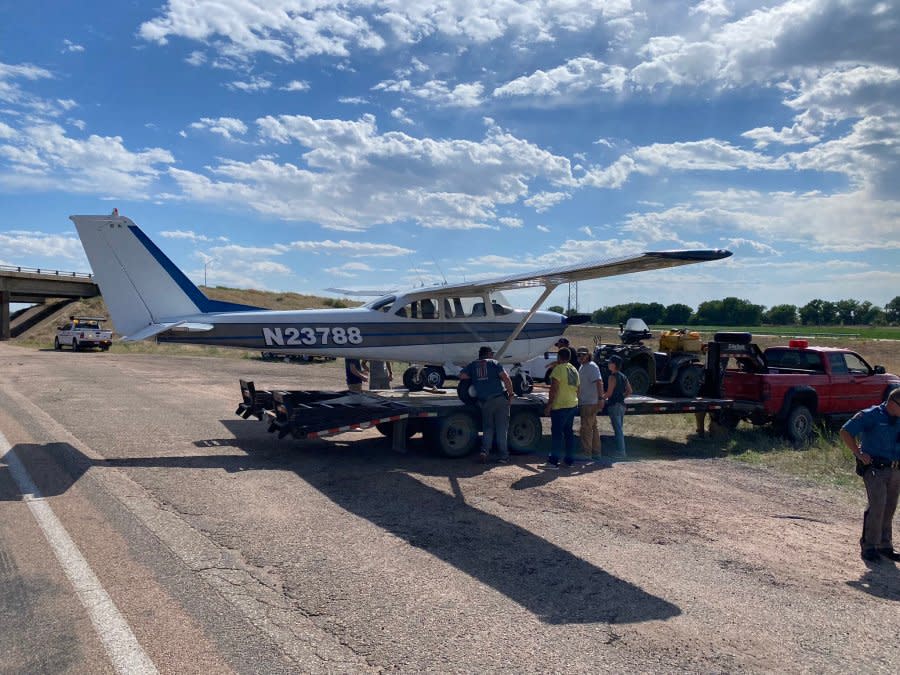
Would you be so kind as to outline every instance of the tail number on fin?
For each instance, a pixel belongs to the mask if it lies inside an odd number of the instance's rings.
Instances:
[[[318,327],[314,328],[308,327],[299,328],[293,327],[284,328],[272,327],[263,327],[263,337],[267,346],[309,346],[334,344],[339,345],[348,344],[361,344],[363,339],[360,329],[355,326],[345,327],[336,326],[332,327]]]

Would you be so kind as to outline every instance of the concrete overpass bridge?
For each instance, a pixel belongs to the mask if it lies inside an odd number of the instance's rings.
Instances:
[[[7,340],[11,338],[10,311],[10,303],[35,303],[45,306],[50,299],[70,301],[101,295],[91,274],[15,266],[0,265],[0,340]]]

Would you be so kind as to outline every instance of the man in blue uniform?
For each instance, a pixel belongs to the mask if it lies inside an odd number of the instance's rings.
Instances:
[[[897,506],[900,493],[900,421],[900,387],[892,391],[885,403],[868,408],[858,413],[842,427],[839,435],[858,460],[867,492],[868,506],[864,514],[863,533],[860,542],[862,559],[867,562],[876,562],[882,557],[896,562],[900,561],[900,554],[893,549],[892,538],[892,522]]]
[[[508,443],[508,434],[511,403],[514,395],[512,381],[501,365],[493,359],[494,353],[490,346],[482,346],[479,350],[478,360],[471,362],[459,374],[459,380],[470,381],[474,387],[481,412],[483,429],[482,436],[482,448],[479,458],[483,463],[488,460],[495,435],[498,452],[498,462],[507,463],[509,458]]]

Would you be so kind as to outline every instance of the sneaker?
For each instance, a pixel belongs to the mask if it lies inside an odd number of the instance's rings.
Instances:
[[[548,461],[543,464],[539,467],[548,470],[559,470],[559,466],[557,463],[553,463],[553,462]]]

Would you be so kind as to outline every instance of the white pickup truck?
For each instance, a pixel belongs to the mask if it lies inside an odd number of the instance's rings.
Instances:
[[[112,331],[102,329],[101,322],[105,319],[96,317],[76,317],[72,316],[68,322],[59,326],[54,342],[54,349],[61,350],[63,346],[70,346],[74,352],[84,348],[98,347],[104,351],[108,351],[112,342]]]

